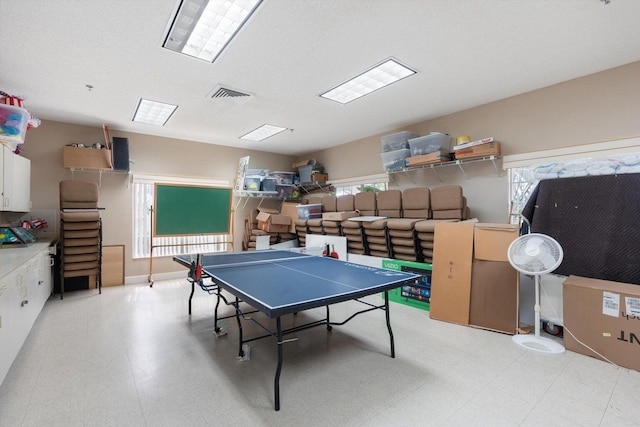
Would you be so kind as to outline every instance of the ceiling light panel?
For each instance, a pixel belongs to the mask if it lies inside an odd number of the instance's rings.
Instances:
[[[152,124],[164,126],[177,108],[177,105],[168,104],[145,99],[140,99],[133,117],[132,121]]]
[[[377,90],[417,73],[394,59],[389,59],[384,62],[370,69],[326,92],[321,94],[320,96],[340,103],[345,104]]]
[[[215,60],[260,4],[263,0],[183,0],[174,19],[163,46],[168,49],[211,62]]]
[[[277,134],[287,129],[287,128],[266,124],[240,137],[242,139],[256,141],[261,141]]]

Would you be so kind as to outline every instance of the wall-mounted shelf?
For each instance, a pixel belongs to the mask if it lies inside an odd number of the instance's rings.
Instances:
[[[299,199],[282,198],[277,191],[261,191],[239,190],[235,190],[234,195],[239,200],[237,200],[234,208],[237,209],[241,202],[244,201],[242,208],[243,209],[245,208],[249,200],[253,198],[260,198],[259,207],[264,199],[279,199],[284,202],[285,201],[298,201]]]
[[[390,177],[393,181],[393,176],[397,174],[402,173],[408,176],[410,172],[426,169],[431,169],[441,182],[444,182],[438,172],[438,169],[444,167],[458,166],[458,167],[466,179],[470,179],[469,178],[465,170],[465,166],[473,163],[484,162],[491,162],[498,177],[502,175],[499,168],[498,163],[503,157],[493,155],[484,157],[477,158],[456,160],[445,162],[428,164],[419,166],[408,167],[401,169],[390,171],[388,171]]]
[[[299,189],[303,191],[307,194],[309,194],[316,191],[325,191],[326,188],[330,187],[330,184],[326,182],[320,182],[312,181],[314,182],[310,182],[300,183],[298,186]]]

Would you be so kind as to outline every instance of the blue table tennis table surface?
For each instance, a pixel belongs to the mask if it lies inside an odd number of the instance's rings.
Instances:
[[[202,256],[202,271],[226,290],[273,318],[311,308],[323,306],[364,296],[396,288],[404,284],[414,282],[419,276],[415,274],[384,269],[343,261],[328,257],[320,257],[288,251],[270,249],[261,251],[209,254]],[[190,263],[190,256],[180,256],[175,259],[185,265]]]

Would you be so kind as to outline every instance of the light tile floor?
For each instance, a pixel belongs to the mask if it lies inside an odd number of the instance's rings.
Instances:
[[[396,345],[396,359],[389,358],[389,342],[382,312],[367,313],[328,333],[323,326],[297,333],[298,340],[285,345],[281,389],[281,411],[273,410],[273,379],[276,357],[274,340],[268,339],[252,342],[250,361],[237,360],[237,332],[234,319],[223,320],[229,335],[219,339],[212,333],[214,297],[198,290],[195,295],[192,316],[187,315],[187,301],[190,288],[186,280],[156,282],[153,288],[139,284],[104,289],[101,296],[94,290],[67,293],[62,301],[55,294],[47,303],[0,389],[0,426],[418,426],[640,426],[640,373],[571,352],[552,356],[520,348],[507,335],[430,320],[428,312],[392,302],[391,317]],[[354,310],[355,302],[334,305],[331,316],[337,320]],[[311,311],[288,317],[288,323],[322,316],[324,311]],[[257,330],[249,324],[245,331]]]

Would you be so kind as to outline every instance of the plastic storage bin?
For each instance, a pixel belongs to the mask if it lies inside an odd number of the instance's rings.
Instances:
[[[261,183],[262,177],[258,175],[254,175],[250,176],[246,176],[244,180],[244,189],[250,191],[260,191],[261,187]]]
[[[297,205],[298,217],[300,219],[313,219],[322,218],[322,204],[307,204],[305,205]]]
[[[278,184],[276,184],[276,191],[278,192],[278,196],[281,198],[286,199],[294,199],[299,198],[299,194],[297,190],[296,186],[292,185]]]
[[[289,172],[275,171],[270,174],[270,177],[275,178],[277,179],[276,183],[279,185],[292,185],[294,180],[294,176],[296,174],[293,172]]]
[[[431,153],[437,151],[441,151],[450,152],[450,145],[452,138],[448,135],[437,132],[433,132],[428,135],[420,137],[409,139],[409,145],[411,152],[411,156],[416,156]]]
[[[388,171],[401,169],[405,167],[406,163],[406,158],[410,156],[410,149],[402,149],[393,151],[381,153],[382,161],[384,169]]]
[[[10,144],[20,144],[24,142],[25,135],[27,128],[29,119],[31,118],[30,114],[23,108],[4,104],[0,104],[0,142]]]
[[[262,179],[261,186],[261,191],[272,191],[270,192],[276,191],[276,182],[277,182],[276,178],[266,177]]]
[[[415,138],[419,135],[406,131],[396,133],[381,137],[381,140],[383,152],[388,152],[403,149],[409,148],[408,141],[410,139]]]
[[[313,165],[308,165],[306,166],[300,166],[298,169],[301,183],[308,183],[312,181],[311,177],[312,175]]]

